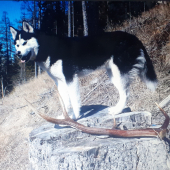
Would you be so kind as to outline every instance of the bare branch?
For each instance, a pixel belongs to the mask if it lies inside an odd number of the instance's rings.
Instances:
[[[167,129],[167,128],[169,124],[169,117],[165,111],[156,103],[157,106],[161,111],[165,117],[166,118],[162,126],[160,127],[163,129]]]
[[[63,100],[62,99],[57,88],[57,93],[60,99],[61,104],[62,106],[63,112],[65,119],[57,119],[46,116],[40,113],[37,114],[47,121],[55,124],[66,125],[73,127],[83,132],[95,135],[107,135],[115,137],[158,137],[158,136],[162,139],[166,135],[168,124],[169,126],[169,117],[164,111],[157,103],[157,105],[162,112],[166,119],[161,127],[162,128],[151,128],[132,130],[126,130],[110,129],[98,128],[92,127],[88,127],[76,122],[69,117],[64,106]],[[29,102],[25,99],[34,111],[36,114],[37,112],[31,104],[30,102]]]

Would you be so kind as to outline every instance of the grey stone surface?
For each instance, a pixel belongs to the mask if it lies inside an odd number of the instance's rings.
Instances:
[[[101,170],[137,170],[168,170],[169,161],[167,153],[164,144],[160,139],[156,138],[116,138],[105,136],[102,138],[96,135],[90,135],[69,127],[60,128],[60,127],[49,123],[41,127],[32,131],[30,135],[30,150],[29,159],[30,157],[31,170]],[[87,107],[83,110],[86,116],[90,115],[89,117],[85,117],[77,121],[87,126],[103,127],[108,128],[112,128],[113,124],[113,119],[112,115],[109,115],[106,107],[102,106],[94,107]],[[147,112],[128,112],[130,113],[125,113],[115,116],[117,123],[121,129],[127,129],[142,128],[150,126],[151,122],[151,114]]]

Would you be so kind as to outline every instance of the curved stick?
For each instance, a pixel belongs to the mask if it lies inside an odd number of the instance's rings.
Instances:
[[[32,104],[25,99],[34,111],[36,113],[40,116],[47,121],[55,124],[66,125],[73,127],[83,132],[95,135],[107,135],[115,137],[160,137],[161,139],[165,137],[169,123],[169,116],[165,113],[163,109],[159,107],[159,106],[156,102],[156,104],[159,108],[165,117],[165,120],[163,124],[160,128],[151,128],[132,130],[126,130],[108,129],[102,128],[88,127],[76,122],[69,117],[64,106],[63,100],[62,99],[57,88],[57,93],[60,100],[63,111],[63,116],[64,114],[65,119],[56,119],[42,114],[37,112],[32,105]]]

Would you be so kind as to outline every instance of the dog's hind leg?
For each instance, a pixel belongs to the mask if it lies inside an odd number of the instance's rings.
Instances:
[[[74,112],[73,119],[75,119],[79,118],[80,114],[81,99],[80,98],[79,82],[77,74],[75,74],[73,78],[73,81],[66,84],[68,84],[68,89],[69,95],[71,102],[72,107]]]
[[[107,61],[106,65],[106,69],[108,74],[111,81],[115,86],[117,89],[119,93],[119,99],[118,103],[114,106],[109,108],[109,113],[114,115],[117,114],[121,113],[124,108],[126,105],[127,96],[128,92],[128,87],[129,83],[126,78],[126,76],[122,76],[117,66],[113,62],[113,58],[111,57],[112,58],[108,61]]]

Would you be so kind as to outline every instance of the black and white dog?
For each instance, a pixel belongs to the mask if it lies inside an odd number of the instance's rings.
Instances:
[[[115,86],[119,92],[120,99],[116,106],[109,108],[109,112],[113,114],[121,113],[125,106],[129,86],[134,77],[138,75],[141,79],[151,90],[155,90],[157,83],[157,78],[152,63],[142,42],[135,36],[125,32],[118,31],[95,36],[91,36],[80,38],[60,38],[56,36],[46,35],[45,33],[34,30],[33,27],[26,22],[23,22],[23,30],[19,31],[10,26],[10,29],[14,42],[17,54],[21,58],[21,62],[26,62],[30,60],[35,60],[39,64],[42,69],[46,71],[55,82],[58,87],[61,96],[63,100],[68,113],[72,107],[74,114],[70,115],[73,119],[77,119],[80,115],[80,108],[81,104],[80,99],[78,77],[89,73],[95,69],[106,69],[111,81]]]

